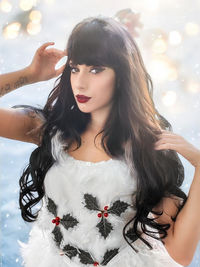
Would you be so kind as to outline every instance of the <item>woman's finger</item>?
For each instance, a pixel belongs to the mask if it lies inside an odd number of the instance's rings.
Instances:
[[[48,48],[49,45],[53,45],[56,43],[52,42],[48,42],[46,43],[45,43],[37,49],[39,50],[37,51],[41,52],[45,50],[47,46]]]
[[[164,134],[156,137],[158,137],[158,140],[165,138],[167,138],[170,139],[168,138],[175,139],[180,139],[180,136],[168,134]]]
[[[158,149],[159,146],[159,150],[162,149],[169,149],[176,150],[178,152],[180,144],[177,144],[173,143],[175,144],[171,143],[165,143],[157,145],[154,147],[155,150]]]
[[[52,48],[51,48],[47,50],[46,50],[49,55],[51,55],[51,54],[56,57],[58,58],[62,58],[62,57],[66,56],[66,55],[65,51]]]

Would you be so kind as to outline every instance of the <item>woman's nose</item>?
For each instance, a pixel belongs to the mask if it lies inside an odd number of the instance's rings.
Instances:
[[[73,76],[74,82],[75,87],[79,89],[80,88],[82,89],[87,88],[89,80],[88,79],[87,75],[84,71],[80,71],[76,73],[75,76],[74,78]]]

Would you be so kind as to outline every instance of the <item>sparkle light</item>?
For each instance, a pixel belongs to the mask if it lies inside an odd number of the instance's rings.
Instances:
[[[41,21],[42,15],[40,11],[38,10],[35,10],[31,11],[29,16],[30,20],[34,23],[39,23]]]
[[[31,10],[35,2],[34,0],[20,0],[20,1],[19,5],[22,10],[25,11]]]
[[[192,93],[195,93],[200,92],[200,83],[193,81],[191,81],[186,88],[186,90]]]
[[[188,22],[185,26],[185,30],[187,34],[193,36],[191,35],[195,35],[199,34],[199,25],[195,23],[191,22]]]
[[[165,92],[164,92],[162,97],[162,101],[165,106],[172,106],[176,101],[177,96],[176,92],[169,90]]]
[[[38,34],[41,30],[41,25],[37,23],[29,22],[27,26],[27,31],[30,35],[34,35]]]
[[[11,11],[12,9],[12,4],[7,0],[2,0],[0,4],[0,8],[3,12],[7,13]]]
[[[160,54],[161,53],[165,53],[167,49],[167,45],[165,41],[166,40],[160,39],[156,39],[153,43],[152,49],[154,53]]]
[[[175,46],[180,45],[181,41],[182,43],[182,38],[181,34],[177,31],[171,31],[169,34],[169,41],[170,45],[171,45]]]
[[[153,78],[154,79],[159,82],[162,82],[168,80],[172,81],[177,79],[178,75],[176,68],[169,61],[167,57],[159,57],[151,61],[150,66],[150,71]]]
[[[20,27],[21,29],[21,24],[18,22],[14,22],[6,26],[3,30],[3,34],[6,40],[7,39],[13,39],[17,37],[19,33]]]

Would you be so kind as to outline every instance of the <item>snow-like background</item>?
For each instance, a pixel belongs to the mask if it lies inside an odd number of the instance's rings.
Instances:
[[[1,28],[0,39],[0,73],[12,72],[26,67],[30,63],[37,48],[46,41],[54,41],[56,49],[65,49],[68,36],[75,25],[84,18],[97,15],[114,16],[119,10],[130,8],[141,15],[139,19],[144,26],[138,30],[139,35],[135,39],[139,46],[147,69],[152,77],[154,85],[154,100],[157,108],[162,115],[167,118],[172,125],[174,132],[181,135],[194,145],[200,148],[200,27],[200,0],[170,0],[166,1],[156,0],[125,0],[121,1],[111,0],[78,0],[74,1],[60,0],[43,0],[38,1],[24,0],[1,0],[0,5],[0,24]],[[37,147],[32,144],[1,138],[0,143],[0,170],[1,232],[1,265],[5,267],[14,267],[21,266],[21,259],[17,240],[27,241],[31,225],[23,221],[21,217],[18,202],[19,185],[18,180],[29,159],[30,153]],[[55,79],[22,87],[0,98],[0,107],[10,107],[18,104],[43,105],[46,101],[47,96],[54,85]],[[30,3],[33,3],[33,9],[40,11],[41,21],[36,23],[37,25],[29,25],[29,33],[25,32],[28,21],[25,13],[22,9],[28,10]],[[185,168],[185,180],[182,188],[188,194],[194,173],[194,168],[184,158],[180,156]],[[200,243],[195,255],[190,267],[200,267]],[[16,21],[21,22],[21,27],[17,35],[16,29],[10,31],[5,27]]]

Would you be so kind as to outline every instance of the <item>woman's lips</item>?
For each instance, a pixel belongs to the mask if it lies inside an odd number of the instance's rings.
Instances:
[[[87,97],[83,97],[77,96],[77,98],[78,102],[83,103],[84,103],[90,100],[91,99]]]

